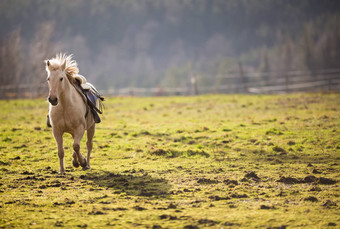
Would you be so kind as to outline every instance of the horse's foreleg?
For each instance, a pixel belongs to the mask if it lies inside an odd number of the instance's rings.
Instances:
[[[87,164],[86,168],[90,169],[90,157],[93,146],[93,139],[95,131],[95,124],[93,124],[87,131],[87,144],[86,142],[87,146]]]
[[[72,162],[74,167],[78,168],[80,164],[79,165],[78,157],[75,151],[74,151],[72,155],[73,159]]]
[[[64,160],[64,155],[63,142],[62,133],[56,132],[58,131],[53,131],[53,134],[57,144],[58,150],[59,166],[59,174],[63,175],[64,173],[65,175]]]
[[[73,154],[74,160],[75,162],[75,155],[78,159],[78,161],[82,167],[86,167],[86,160],[83,156],[80,151],[80,142],[84,134],[84,130],[82,127],[82,129],[76,132],[73,137],[74,137],[73,148],[74,152]],[[76,166],[75,163],[74,161],[73,163],[73,165]]]

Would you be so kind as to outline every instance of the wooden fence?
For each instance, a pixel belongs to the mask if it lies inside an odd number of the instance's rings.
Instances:
[[[42,83],[44,84],[28,84],[8,85],[0,85],[0,99],[9,99],[26,98],[30,98],[47,97],[48,92],[48,88],[47,83]]]
[[[240,63],[239,68],[239,72],[231,72],[211,77],[219,82],[212,82],[212,86],[200,86],[197,74],[189,74],[191,79],[183,79],[187,82],[186,87],[170,88],[161,87],[151,88],[137,88],[133,87],[107,90],[100,90],[103,95],[110,96],[155,96],[178,95],[192,95],[218,93],[228,94],[233,93],[271,94],[299,92],[326,91],[333,91],[340,92],[340,69],[331,69],[316,71],[296,71],[276,72],[250,73],[244,72]],[[0,99],[23,98],[34,98],[47,96],[48,92],[47,83],[37,85],[0,85]]]
[[[153,96],[176,95],[186,95],[209,94],[217,93],[228,94],[232,93],[255,94],[277,94],[297,92],[333,91],[340,92],[340,69],[332,69],[312,72],[310,71],[292,71],[277,73],[279,72],[257,73],[244,73],[242,69],[242,65],[240,65],[240,72],[236,73],[228,73],[210,78],[224,82],[221,84],[215,83],[215,86],[200,86],[199,81],[195,78],[190,80],[184,79],[189,82],[186,87],[170,88],[159,87],[153,88],[137,88],[133,87],[108,90],[102,92],[105,94],[115,96]]]

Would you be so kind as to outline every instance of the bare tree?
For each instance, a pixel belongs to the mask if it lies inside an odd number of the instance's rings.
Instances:
[[[44,60],[49,57],[55,55],[56,49],[55,45],[51,41],[54,29],[54,22],[45,22],[40,24],[31,43],[29,44],[28,59],[28,64],[27,69],[29,73],[25,76],[30,83],[31,84],[35,85],[35,91],[31,91],[36,96],[40,96],[46,94],[47,87],[43,87],[46,80],[46,75],[44,65]]]
[[[0,48],[0,85],[13,85],[19,83],[22,74],[23,66],[21,63],[22,57],[22,44],[20,32],[20,29],[16,29],[16,30],[12,32],[8,38],[1,41]]]

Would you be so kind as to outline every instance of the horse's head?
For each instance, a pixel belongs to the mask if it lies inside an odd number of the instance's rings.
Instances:
[[[48,101],[52,104],[50,105],[56,106],[58,103],[58,99],[63,92],[63,90],[68,80],[67,79],[65,71],[66,64],[66,60],[60,65],[52,65],[48,59],[46,62],[46,69],[48,73],[47,81],[48,81],[49,88],[49,92]]]

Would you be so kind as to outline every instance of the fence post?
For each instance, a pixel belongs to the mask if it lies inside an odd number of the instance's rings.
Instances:
[[[197,77],[196,73],[191,73],[192,77],[191,75],[191,83],[194,89],[194,95],[198,95],[197,79]]]
[[[289,90],[289,77],[287,72],[285,72],[285,88],[287,94]]]
[[[243,87],[245,92],[248,93],[248,88],[246,82],[246,81],[243,70],[242,64],[243,63],[239,62],[239,66],[240,76],[242,81]]]
[[[129,91],[129,95],[133,97],[134,95],[134,88],[131,88],[130,86]]]

